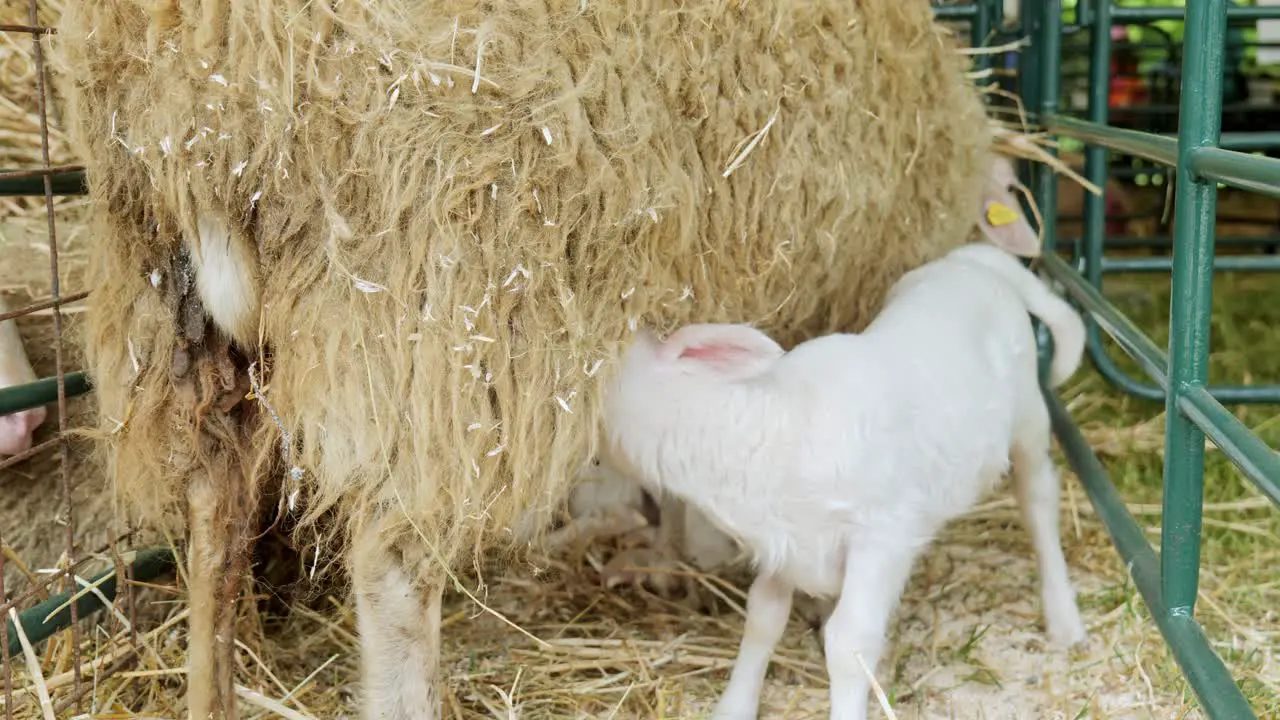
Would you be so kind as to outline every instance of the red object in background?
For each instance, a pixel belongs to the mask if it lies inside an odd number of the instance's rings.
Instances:
[[[1147,102],[1149,97],[1146,84],[1138,71],[1138,59],[1135,53],[1127,49],[1122,49],[1115,52],[1110,64],[1111,76],[1108,105],[1114,108],[1124,108]],[[1111,32],[1113,41],[1123,41],[1127,39],[1127,32],[1123,26],[1113,26]]]
[[[1106,234],[1112,236],[1125,235],[1127,218],[1111,216],[1122,216],[1129,211],[1126,206],[1114,192],[1107,192],[1108,188],[1104,188],[1104,217],[1106,217]]]
[[[1111,80],[1108,103],[1111,108],[1124,108],[1142,104],[1148,101],[1148,91],[1146,85],[1140,77],[1117,75],[1113,73]]]

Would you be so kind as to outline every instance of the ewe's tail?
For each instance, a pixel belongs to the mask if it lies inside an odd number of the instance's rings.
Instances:
[[[258,281],[256,252],[253,246],[235,232],[223,216],[210,209],[197,214],[197,234],[194,242],[188,237],[188,246],[196,263],[196,286],[205,310],[216,326],[245,348],[256,347],[261,298],[261,289]]]
[[[1086,340],[1084,323],[1078,313],[1066,302],[1051,292],[1043,282],[1012,256],[996,247],[979,244],[966,246],[967,256],[998,274],[1016,290],[1031,313],[1048,326],[1054,340],[1054,354],[1050,366],[1049,386],[1056,388],[1073,375],[1080,365]]]

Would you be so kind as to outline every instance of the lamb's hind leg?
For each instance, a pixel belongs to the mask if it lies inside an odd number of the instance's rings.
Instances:
[[[236,708],[233,677],[238,598],[248,572],[256,499],[253,485],[245,469],[234,456],[219,456],[216,465],[207,465],[195,472],[188,485],[189,530],[188,555],[189,600],[190,608],[188,650],[188,713],[191,720],[233,720],[239,717]]]
[[[376,522],[371,522],[355,534],[349,563],[356,596],[358,630],[361,646],[363,713],[364,720],[435,720],[440,717],[441,704],[438,686],[443,575],[426,570],[428,562],[410,562],[387,543]]]
[[[1011,452],[1014,490],[1037,556],[1043,611],[1047,634],[1053,644],[1066,647],[1085,640],[1086,632],[1076,602],[1061,544],[1059,523],[1060,481],[1049,451],[1050,427],[1047,411],[1041,402],[1031,421],[1021,425],[1022,431]]]

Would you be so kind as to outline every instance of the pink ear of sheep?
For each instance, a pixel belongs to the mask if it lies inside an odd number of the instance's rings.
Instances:
[[[1014,189],[1022,189],[1009,159],[999,155],[995,155],[990,166],[982,197],[979,227],[988,242],[1016,256],[1027,258],[1040,257],[1041,249],[1038,236],[1022,213]]]
[[[739,379],[760,374],[785,353],[776,342],[760,331],[745,325],[727,324],[696,324],[686,326],[675,332],[664,344],[661,357],[667,361],[699,367],[729,379]]]

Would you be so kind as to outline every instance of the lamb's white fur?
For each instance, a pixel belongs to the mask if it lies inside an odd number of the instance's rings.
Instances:
[[[38,379],[31,366],[15,321],[11,319],[0,322],[0,388],[29,383]],[[42,406],[6,415],[0,415],[0,455],[15,455],[26,451],[32,447],[33,432],[46,420],[47,410]],[[7,304],[0,297],[0,313],[10,312]]]
[[[881,655],[887,624],[916,557],[947,521],[971,508],[1012,467],[1015,488],[1038,558],[1047,635],[1057,644],[1072,645],[1085,637],[1059,541],[1057,472],[1051,462],[1049,418],[1038,380],[1036,343],[1027,311],[1048,324],[1056,343],[1050,382],[1059,385],[1078,367],[1085,333],[1080,317],[1012,256],[992,245],[974,243],[906,274],[894,287],[880,316],[863,333],[829,335],[801,344],[788,353],[758,331],[740,325],[692,325],[675,332],[664,344],[644,330],[626,353],[617,383],[607,398],[605,459],[657,493],[670,493],[697,507],[720,529],[738,539],[753,555],[758,575],[749,592],[746,627],[730,682],[717,708],[715,718],[754,718],[769,657],[785,626],[794,590],[837,602],[824,631],[833,719],[865,718],[869,682],[855,654],[873,669]]]
[[[735,560],[740,553],[737,544],[708,520],[696,507],[691,507],[676,497],[665,497],[660,500],[660,522],[654,549],[656,556],[667,554],[685,561],[701,571],[708,572],[723,568]],[[599,517],[611,519],[620,527],[626,527],[620,516],[643,513],[644,491],[640,484],[606,464],[600,464],[574,486],[569,498],[568,509],[570,516],[576,519]]]

